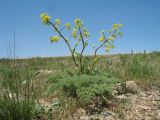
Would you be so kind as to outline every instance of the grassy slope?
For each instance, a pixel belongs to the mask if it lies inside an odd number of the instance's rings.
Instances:
[[[150,79],[151,80],[159,80],[160,78],[159,74],[160,70],[160,52],[151,52],[153,53],[145,54],[137,54],[133,55],[125,54],[112,55],[108,56],[103,56],[101,60],[99,62],[97,66],[97,69],[109,72],[111,75],[115,76],[124,80],[131,80],[135,79],[136,80],[141,79],[146,80]],[[17,66],[24,70],[26,69],[30,69],[35,71],[38,70],[42,70],[46,69],[48,70],[52,70],[56,72],[59,71],[63,71],[68,69],[70,70],[74,69],[71,67],[73,66],[72,61],[70,57],[55,57],[51,58],[38,58],[20,59],[16,60]],[[11,64],[13,64],[13,61],[11,60],[4,59],[0,59],[0,68],[8,66]],[[92,59],[92,57],[87,57],[90,59]]]
[[[133,55],[127,54],[119,54],[115,55],[103,56],[101,60],[99,62],[96,67],[97,70],[105,72],[109,74],[110,76],[118,78],[125,81],[130,80],[135,80],[141,84],[147,89],[149,87],[148,85],[152,84],[157,86],[160,87],[160,52],[151,52],[153,53],[145,54],[137,54]],[[49,58],[37,58],[21,59],[17,59],[16,62],[16,66],[20,68],[20,70],[24,72],[25,74],[25,71],[31,71],[35,72],[41,70],[51,70],[55,73],[57,73],[62,72],[66,70],[71,71],[73,70],[73,65],[71,57],[51,57]],[[7,67],[10,67],[10,65],[14,65],[14,60],[0,59],[0,69]],[[41,76],[37,78],[34,78],[38,80],[37,87],[42,87],[42,84],[45,84],[44,80],[48,77],[46,76]],[[88,57],[89,61],[93,57]]]
[[[122,54],[112,55],[102,56],[102,58],[99,62],[97,66],[97,69],[100,69],[111,73],[116,76],[121,78],[123,75],[123,79],[126,80],[130,78],[131,80],[133,76],[129,76],[129,73],[127,72],[133,72],[128,70],[131,70],[126,68],[131,66],[132,63],[136,68],[134,69],[138,71],[138,66],[135,65],[141,65],[145,67],[150,66],[156,71],[153,72],[160,70],[160,52],[151,52],[153,53],[145,54],[137,54],[133,55],[127,54]],[[45,69],[57,71],[60,70],[68,69],[72,69],[73,63],[72,65],[72,61],[70,57],[54,57],[42,58],[38,57],[40,58],[36,58],[20,59],[16,60],[16,62],[21,69],[25,69],[40,70]],[[0,59],[0,67],[7,66],[9,62],[13,65],[13,61],[12,60],[4,59]],[[87,58],[92,59],[92,57],[89,57]],[[158,77],[157,79],[159,79]],[[155,74],[154,75],[155,77]]]
[[[100,73],[102,71],[109,74],[109,76],[118,78],[125,81],[130,80],[135,80],[140,84],[146,89],[148,89],[151,85],[155,85],[160,88],[160,52],[151,52],[153,53],[145,54],[137,54],[133,55],[127,54],[120,54],[116,55],[104,56],[102,58],[97,65],[96,68]],[[51,58],[39,58],[21,59],[17,59],[16,61],[4,59],[0,59],[0,71],[2,71],[9,67],[16,65],[21,73],[20,75],[23,76],[29,71],[30,72],[35,73],[40,70],[52,70],[54,74],[55,73],[62,73],[67,70],[70,71],[74,70],[73,68],[73,64],[71,58],[72,57],[55,57]],[[39,95],[40,92],[40,94],[44,92],[44,91],[48,86],[49,85],[45,82],[48,78],[48,74],[43,74],[32,78],[36,84],[34,84],[35,90]],[[74,109],[73,110],[74,106],[69,108],[63,108],[64,111],[73,111]],[[86,57],[91,61],[92,57]],[[68,102],[64,102],[64,104],[69,104],[69,100]],[[72,101],[69,106],[74,105]],[[0,77],[0,84],[1,82],[1,75]],[[65,115],[67,113],[61,113]],[[57,114],[59,117],[59,112]],[[51,97],[53,96],[48,96]],[[72,110],[67,110],[70,109]]]

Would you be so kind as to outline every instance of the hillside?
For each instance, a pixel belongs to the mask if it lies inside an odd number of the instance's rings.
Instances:
[[[137,54],[123,54],[102,56],[102,59],[98,63],[95,68],[94,74],[90,75],[88,74],[80,75],[74,71],[72,62],[71,57],[30,58],[26,59],[18,59],[14,60],[8,59],[0,59],[0,77],[1,101],[0,105],[2,109],[0,111],[8,108],[3,108],[3,99],[3,95],[8,94],[12,98],[14,98],[14,95],[19,97],[18,101],[19,100],[27,95],[32,98],[33,94],[36,96],[36,110],[37,111],[33,110],[35,115],[33,119],[38,119],[73,120],[87,120],[94,119],[92,120],[101,119],[105,120],[111,119],[116,120],[120,119],[129,120],[139,120],[143,119],[148,120],[154,119],[156,120],[160,119],[160,101],[160,52],[151,52],[153,53]],[[86,56],[86,62],[92,60],[92,56]],[[4,117],[0,115],[0,118]],[[25,89],[28,88],[28,91]],[[18,92],[18,96],[17,95],[17,90]]]

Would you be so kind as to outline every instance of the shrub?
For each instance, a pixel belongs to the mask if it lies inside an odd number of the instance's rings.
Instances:
[[[56,90],[62,90],[66,96],[72,97],[77,99],[77,98],[79,99],[81,103],[85,104],[89,104],[94,97],[99,96],[106,96],[104,97],[110,96],[113,86],[117,83],[121,81],[115,78],[108,78],[108,75],[106,74],[100,74],[90,75],[84,74],[79,76],[77,75],[72,75],[72,76],[65,74],[60,75],[60,74],[58,75],[50,76],[48,80],[49,84],[52,84],[48,87],[47,91],[47,95],[48,94],[58,91]]]

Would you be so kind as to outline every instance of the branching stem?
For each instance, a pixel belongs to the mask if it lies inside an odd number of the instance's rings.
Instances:
[[[78,65],[75,58],[73,51],[68,41],[67,40],[57,28],[54,24],[49,21],[47,22],[52,25],[52,26],[60,36],[65,42],[67,45],[71,53],[72,57],[75,67],[78,67]]]
[[[97,56],[97,51],[106,44],[109,40],[108,38],[107,40],[104,34],[105,40],[101,45],[96,48],[94,54],[94,58],[98,57]],[[113,34],[110,36],[114,36],[116,32],[116,30],[114,30]]]

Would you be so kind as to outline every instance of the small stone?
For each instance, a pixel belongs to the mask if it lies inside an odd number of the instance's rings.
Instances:
[[[156,97],[155,100],[156,101],[160,101],[160,97]]]
[[[125,93],[124,88],[122,84],[123,83],[120,83],[116,84],[116,85],[112,93],[112,95],[121,94]]]
[[[48,74],[52,74],[54,72],[51,70],[40,70],[36,73],[39,74],[37,73],[48,75]]]
[[[127,97],[123,94],[121,95],[114,96],[118,99],[127,99]]]
[[[137,106],[145,110],[150,110],[153,109],[149,106],[141,105]]]
[[[78,108],[80,109],[77,109],[76,114],[78,116],[85,116],[86,115],[86,111],[82,108]]]
[[[112,93],[112,95],[114,95],[118,94],[118,91],[117,90],[113,90]]]
[[[101,114],[101,115],[106,116],[112,116],[112,114],[111,113],[107,111],[103,111]]]
[[[90,120],[89,116],[82,116],[81,115],[80,120]]]
[[[126,88],[127,92],[136,93],[140,92],[140,90],[139,85],[138,87],[135,81],[127,81],[126,84]]]
[[[92,115],[88,118],[90,118],[90,120],[99,120],[99,116],[97,115]]]

